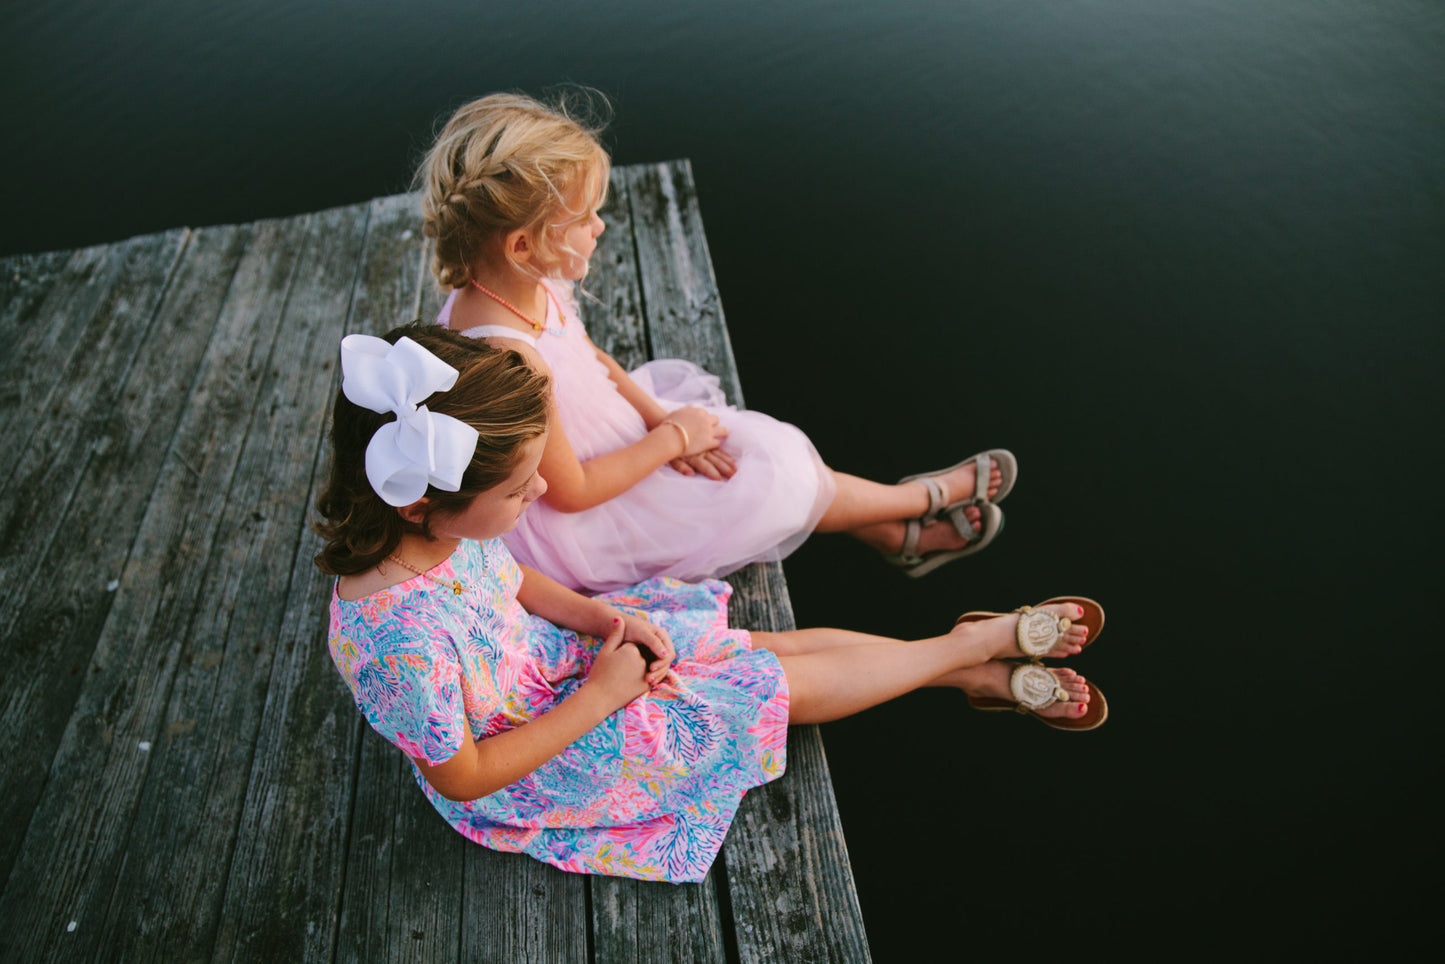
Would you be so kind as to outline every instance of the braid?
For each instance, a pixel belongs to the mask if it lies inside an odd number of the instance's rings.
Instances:
[[[538,232],[537,246],[546,263],[557,260],[549,246],[548,229],[574,215],[567,199],[597,171],[605,186],[610,161],[596,138],[599,128],[584,126],[564,111],[520,95],[499,94],[486,97],[461,107],[445,125],[417,172],[416,182],[422,193],[423,233],[434,241],[431,272],[443,287],[459,288],[471,280],[474,266],[486,255],[488,244],[519,228]]]

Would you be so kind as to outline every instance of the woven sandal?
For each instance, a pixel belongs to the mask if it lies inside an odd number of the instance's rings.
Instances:
[[[1060,702],[1067,702],[1067,693],[1052,673],[1039,664],[1025,662],[1015,666],[1010,676],[1009,687],[1013,699],[969,697],[968,702],[973,708],[984,711],[1012,710],[1031,715],[1052,728],[1074,731],[1091,730],[1103,724],[1108,716],[1107,702],[1101,691],[1091,682],[1086,682],[1090,696],[1085,714],[1080,717],[1044,717],[1038,712]]]
[[[917,544],[925,519],[906,520],[903,546],[898,554],[884,556],[885,560],[903,570],[912,579],[922,576],[951,561],[980,551],[991,543],[1003,529],[1004,521],[1002,510],[988,502],[979,503],[981,529],[976,531],[959,510],[959,517],[965,524],[961,527],[956,519],[953,524],[966,543],[962,548],[951,550],[941,550],[921,555],[917,553]],[[938,487],[930,480],[924,480],[929,486],[931,504]]]
[[[1104,611],[1098,602],[1087,597],[1052,597],[1036,606],[1022,606],[1012,612],[1020,614],[1016,630],[1017,645],[1026,658],[1036,662],[1045,656],[1056,644],[1061,635],[1073,624],[1078,623],[1088,628],[1084,644],[1085,649],[1096,640],[1104,625]],[[1044,605],[1070,603],[1080,606],[1085,613],[1080,618],[1057,617],[1041,610]],[[1008,614],[983,611],[973,611],[958,617],[955,624],[999,617]]]

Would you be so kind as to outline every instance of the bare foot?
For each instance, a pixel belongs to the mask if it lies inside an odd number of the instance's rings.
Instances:
[[[1040,710],[1031,711],[1042,717],[1057,718],[1078,718],[1087,714],[1090,692],[1085,678],[1072,669],[1060,667],[1045,667],[1055,678],[1058,684],[1066,693],[1067,697]],[[972,675],[967,684],[962,687],[969,697],[998,699],[1012,702],[1014,698],[1010,688],[1010,678],[1015,664],[995,660],[976,668],[978,672]]]
[[[995,659],[1024,656],[1017,643],[1017,630],[1020,614],[1011,613],[992,617],[978,616],[958,623],[951,632],[980,640]],[[1061,658],[1079,653],[1087,642],[1088,628],[1080,623],[1073,623],[1061,632],[1053,647],[1042,655],[1046,657]],[[1057,603],[1035,608],[1031,613],[1046,612],[1058,617],[1073,620],[1081,618],[1084,614],[1083,607],[1073,603]]]

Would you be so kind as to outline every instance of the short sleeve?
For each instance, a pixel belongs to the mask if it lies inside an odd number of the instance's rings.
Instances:
[[[372,728],[411,757],[435,765],[447,761],[458,751],[465,736],[464,705],[461,689],[461,669],[450,642],[439,638],[429,644],[406,634],[380,634],[373,637],[370,658],[356,663],[346,677],[356,702]]]

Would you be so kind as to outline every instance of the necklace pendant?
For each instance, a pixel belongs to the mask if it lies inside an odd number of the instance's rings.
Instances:
[[[464,592],[464,588],[462,584],[459,580],[453,580],[452,586],[454,594],[460,595]]]

